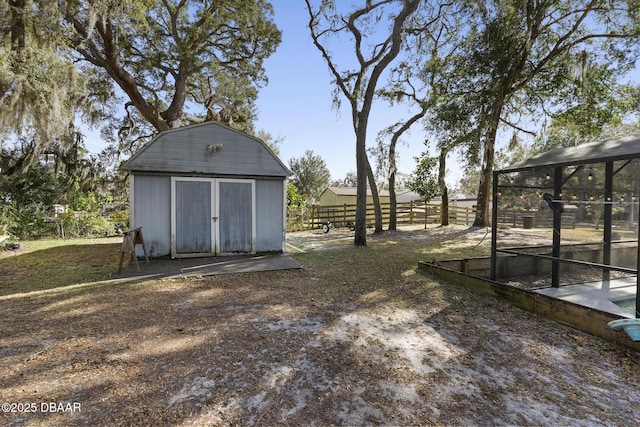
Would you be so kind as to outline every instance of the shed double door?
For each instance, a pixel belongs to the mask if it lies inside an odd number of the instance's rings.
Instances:
[[[173,177],[172,182],[172,221],[171,234],[172,258],[210,256],[239,253],[255,253],[255,184],[253,180],[224,179]]]

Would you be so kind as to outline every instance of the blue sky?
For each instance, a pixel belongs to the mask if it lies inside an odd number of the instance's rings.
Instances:
[[[307,27],[308,15],[304,2],[300,0],[273,0],[276,23],[283,33],[282,42],[277,51],[264,63],[270,83],[261,89],[257,104],[258,112],[257,129],[267,131],[274,137],[283,139],[280,148],[280,157],[287,165],[290,158],[303,156],[306,150],[311,150],[325,160],[333,179],[341,179],[350,171],[355,171],[355,136],[352,126],[350,111],[343,99],[343,107],[339,112],[332,108],[332,94],[334,87],[328,68],[312,41]],[[411,173],[415,166],[414,158],[426,149],[423,143],[425,136],[418,123],[404,140],[406,144],[398,147],[399,155],[399,172]],[[372,112],[368,134],[368,145],[374,145],[378,131],[391,124],[401,112],[391,111],[387,105],[378,103]],[[458,162],[459,154],[455,153],[448,158],[448,185],[455,185],[463,174]],[[341,46],[329,46],[332,54],[348,54],[349,44],[345,43],[341,50]],[[640,82],[639,74],[636,70],[631,77],[632,81]]]
[[[275,21],[282,32],[282,42],[277,51],[264,63],[270,83],[261,89],[257,103],[258,111],[257,129],[264,130],[276,138],[281,137],[283,141],[280,146],[280,157],[287,165],[290,158],[303,156],[306,150],[311,150],[325,160],[333,179],[342,179],[350,171],[355,171],[355,140],[350,111],[343,99],[343,106],[339,112],[332,108],[333,85],[329,70],[319,51],[313,44],[307,27],[308,15],[303,1],[275,0],[273,4],[275,11]],[[411,142],[409,147],[400,147],[399,171],[409,173],[415,168],[414,157],[424,151],[424,135],[414,130],[404,141]],[[374,145],[378,131],[393,123],[393,119],[398,117],[399,111],[391,111],[387,105],[377,105],[372,112],[368,136],[369,145]],[[331,46],[330,51],[339,54],[340,46]]]
[[[302,157],[306,150],[311,150],[325,160],[333,179],[342,179],[349,171],[355,171],[355,136],[352,126],[350,111],[343,99],[343,106],[339,112],[331,107],[334,85],[328,68],[312,41],[307,27],[308,15],[303,0],[271,0],[275,10],[274,20],[282,32],[282,42],[276,51],[264,64],[269,81],[268,85],[260,90],[257,104],[258,116],[255,129],[266,131],[276,138],[281,138],[280,157],[286,165],[292,157]],[[404,143],[398,146],[398,168],[400,172],[410,174],[415,167],[415,157],[425,150],[423,143],[425,136],[417,123],[411,132],[404,137]],[[400,118],[408,116],[408,111],[397,107],[392,110],[385,104],[376,102],[370,118],[368,134],[368,145],[375,145],[378,132]],[[450,186],[456,185],[462,174],[461,166],[458,161],[460,154],[454,153],[448,159],[448,182]],[[98,131],[88,131],[88,148],[92,151],[100,151],[105,145],[100,141]],[[350,44],[341,45],[330,46],[331,53],[351,58]],[[640,74],[637,70],[630,79],[640,82]]]

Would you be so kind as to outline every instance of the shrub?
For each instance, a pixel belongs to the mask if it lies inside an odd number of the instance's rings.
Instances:
[[[70,210],[66,213],[60,214],[56,222],[60,228],[60,235],[67,237],[90,237],[105,236],[114,234],[115,228],[112,222],[96,213],[88,212],[77,212]]]
[[[123,210],[116,212],[109,214],[109,218],[112,223],[117,230],[126,231],[129,227],[129,221],[130,215],[129,210]]]
[[[50,218],[48,214],[48,210],[40,204],[32,203],[20,209],[12,208],[8,209],[8,230],[9,234],[19,239],[36,239],[40,238],[53,237],[58,235],[56,224]]]

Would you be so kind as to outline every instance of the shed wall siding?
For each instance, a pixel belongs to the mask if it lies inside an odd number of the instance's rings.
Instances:
[[[148,253],[152,257],[169,255],[171,248],[170,236],[171,222],[170,206],[171,182],[171,177],[135,175],[134,180],[134,210],[133,227],[142,227],[142,231]],[[136,251],[139,256],[143,255],[141,248],[137,246]]]
[[[355,196],[341,195],[337,195],[334,201],[334,205],[345,205],[343,204],[351,205],[355,205],[357,202],[357,197]],[[367,203],[369,203],[369,197],[367,197]]]
[[[256,252],[279,252],[283,250],[284,234],[283,224],[284,208],[284,203],[283,184],[282,180],[256,180]]]
[[[319,204],[322,206],[329,206],[336,205],[337,203],[337,197],[333,192],[329,191],[324,191],[321,195],[319,199]]]

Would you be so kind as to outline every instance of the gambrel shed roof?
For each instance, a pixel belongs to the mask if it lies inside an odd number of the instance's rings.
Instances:
[[[262,140],[216,122],[208,122],[161,132],[121,166],[121,169],[140,172],[195,174],[202,174],[224,176],[255,176],[286,177],[290,175],[289,170]]]

